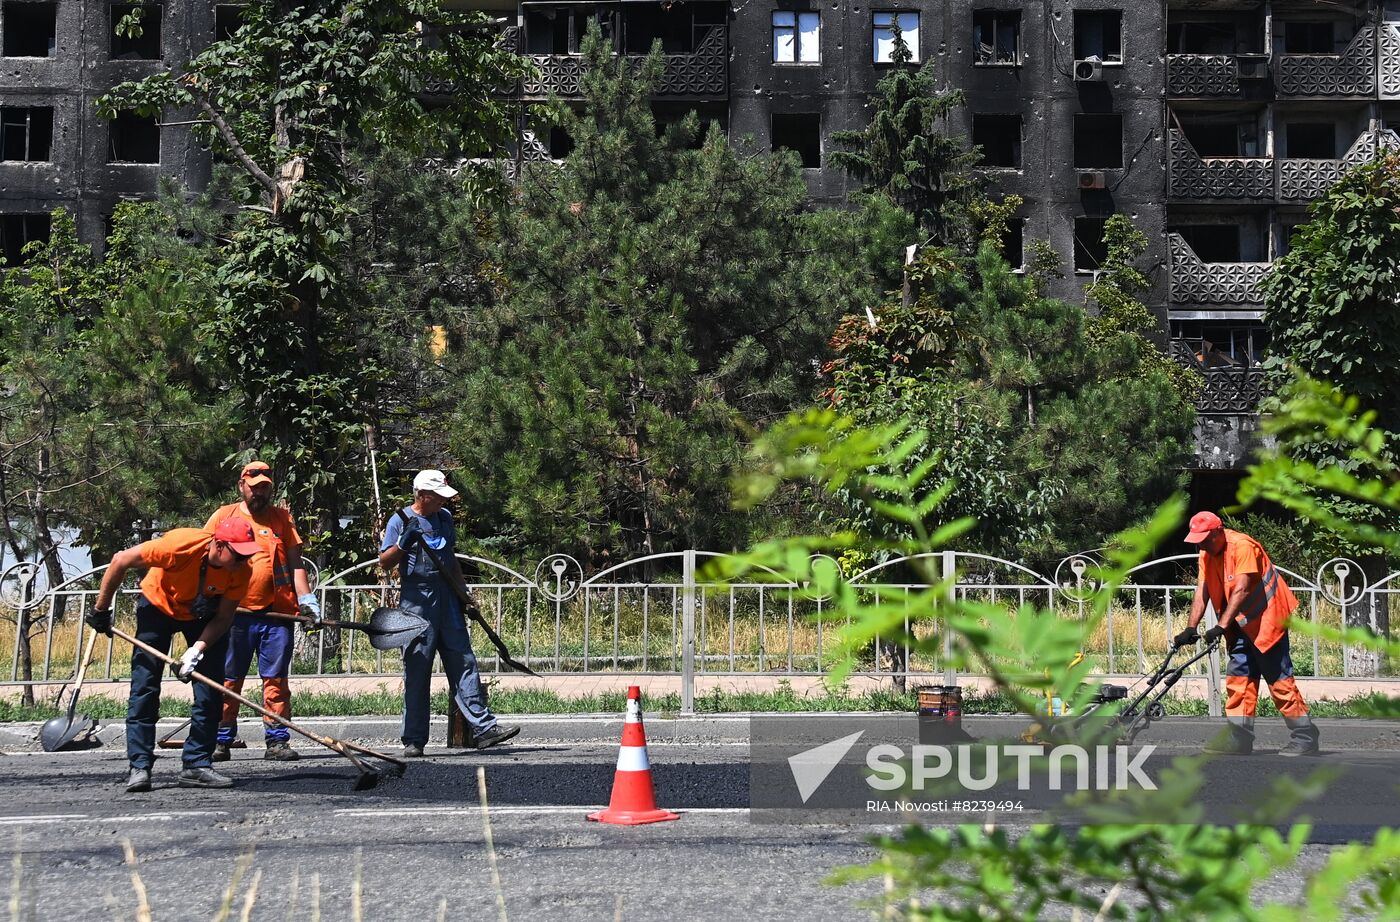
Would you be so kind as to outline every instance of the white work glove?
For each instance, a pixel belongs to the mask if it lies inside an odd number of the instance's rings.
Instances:
[[[300,614],[311,618],[314,622],[319,623],[322,619],[321,606],[318,598],[315,593],[308,593],[303,595],[298,596],[297,600]]]
[[[173,665],[172,669],[179,680],[188,683],[192,681],[192,676],[196,668],[203,658],[204,654],[203,649],[199,647],[191,646],[184,653],[178,665]]]

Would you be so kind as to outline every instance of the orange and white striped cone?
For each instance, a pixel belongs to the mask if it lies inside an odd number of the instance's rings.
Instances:
[[[627,710],[609,807],[604,810],[588,815],[588,820],[621,825],[637,825],[679,819],[679,814],[657,809],[640,706],[640,687],[630,686],[628,692]]]

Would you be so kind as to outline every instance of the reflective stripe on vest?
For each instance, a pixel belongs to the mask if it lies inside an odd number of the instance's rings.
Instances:
[[[1240,612],[1236,616],[1235,621],[1241,628],[1262,616],[1269,606],[1277,592],[1281,581],[1275,569],[1271,564],[1264,574],[1259,585],[1255,587],[1245,601]]]

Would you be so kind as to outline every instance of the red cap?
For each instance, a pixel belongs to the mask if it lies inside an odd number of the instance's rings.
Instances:
[[[1212,531],[1223,527],[1222,520],[1214,513],[1207,511],[1201,511],[1191,517],[1189,525],[1190,530],[1184,540],[1189,543],[1202,543]]]
[[[238,554],[249,558],[261,550],[255,539],[252,527],[244,520],[237,518],[226,518],[218,524],[214,532],[214,538],[227,544]]]
[[[267,463],[259,461],[253,461],[244,466],[240,474],[240,480],[245,481],[250,485],[272,482],[271,469]]]

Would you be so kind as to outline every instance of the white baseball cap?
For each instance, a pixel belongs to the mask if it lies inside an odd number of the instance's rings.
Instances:
[[[413,483],[414,492],[429,491],[445,498],[450,498],[458,495],[458,491],[446,484],[446,474],[438,470],[428,469],[419,472],[415,477]]]

